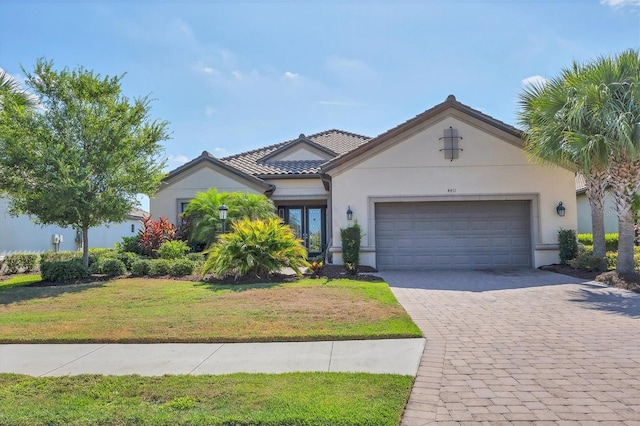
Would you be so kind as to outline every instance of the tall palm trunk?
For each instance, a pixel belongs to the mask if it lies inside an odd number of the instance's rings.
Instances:
[[[640,160],[635,160],[630,162],[623,159],[615,161],[611,167],[612,186],[614,193],[619,222],[619,230],[618,253],[616,270],[620,273],[631,273],[635,271],[634,258],[634,241],[635,237],[634,232],[635,219],[633,209],[634,195],[640,188]]]
[[[592,221],[593,247],[593,252],[594,256],[604,259],[606,252],[604,217],[604,203],[608,181],[608,174],[605,170],[599,169],[594,169],[584,174],[586,187],[586,194],[590,204]]]

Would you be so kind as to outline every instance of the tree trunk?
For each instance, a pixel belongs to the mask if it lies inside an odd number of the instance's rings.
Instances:
[[[82,230],[83,248],[83,260],[84,266],[88,268],[88,228],[83,226]]]
[[[611,173],[611,182],[614,193],[619,222],[619,230],[618,253],[616,270],[620,273],[631,273],[635,271],[634,258],[634,228],[635,222],[633,209],[634,195],[640,187],[640,160],[630,161],[619,160],[612,164]]]
[[[608,172],[601,170],[593,170],[585,174],[586,194],[590,204],[592,221],[593,247],[593,252],[594,256],[604,259],[606,251],[605,239],[604,216],[604,202],[606,194],[606,190],[608,181]]]

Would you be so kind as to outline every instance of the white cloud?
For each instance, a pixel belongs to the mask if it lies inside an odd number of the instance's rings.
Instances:
[[[632,7],[636,6],[640,6],[640,0],[600,0],[600,3],[611,7],[618,8],[626,6],[630,6]]]
[[[190,159],[186,156],[181,154],[176,156],[170,155],[168,157],[169,162],[176,165],[181,165],[187,163]]]
[[[284,77],[290,79],[295,79],[299,77],[299,73],[295,73],[288,71],[287,70],[284,74]]]
[[[533,75],[522,80],[521,82],[522,86],[526,87],[527,86],[532,86],[536,87],[545,85],[548,81],[549,80],[544,77],[539,75]]]
[[[377,73],[366,63],[358,59],[353,59],[336,56],[332,56],[327,59],[326,66],[327,70],[345,81],[352,82],[350,83],[357,82],[367,84],[377,76]]]
[[[218,110],[212,106],[208,105],[205,108],[205,114],[207,117],[211,117],[212,116],[216,113],[218,112]]]

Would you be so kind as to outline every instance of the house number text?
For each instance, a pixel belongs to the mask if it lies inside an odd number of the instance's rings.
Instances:
[[[456,188],[450,188],[446,190],[448,191],[446,192],[450,193],[454,193],[456,192]]]

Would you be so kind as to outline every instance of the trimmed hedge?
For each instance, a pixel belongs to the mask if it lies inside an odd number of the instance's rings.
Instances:
[[[173,276],[184,276],[193,274],[195,267],[195,262],[191,261],[187,259],[178,259],[173,262],[170,269],[170,274]]]
[[[139,277],[149,275],[150,271],[151,260],[147,259],[140,259],[132,263],[131,272],[132,276]]]
[[[67,282],[85,278],[89,276],[89,272],[82,262],[82,259],[70,259],[72,260],[60,261],[46,261],[41,263],[40,270],[43,281],[58,282]]]
[[[39,254],[24,254],[19,253],[15,254],[7,255],[4,260],[4,264],[7,270],[7,274],[15,274],[21,272],[29,272],[35,270],[38,263],[39,258]]]
[[[605,250],[608,252],[612,251],[617,252],[618,248],[618,233],[609,233],[605,235]],[[583,233],[577,235],[578,242],[586,246],[593,246],[593,235],[590,233]]]
[[[166,259],[154,259],[150,261],[149,270],[149,276],[160,276],[169,275],[171,271],[172,262]]]
[[[576,237],[576,233],[574,230],[564,229],[560,229],[558,233],[558,239],[560,251],[559,256],[562,264],[568,264],[570,260],[574,259],[578,254],[578,243]]]

